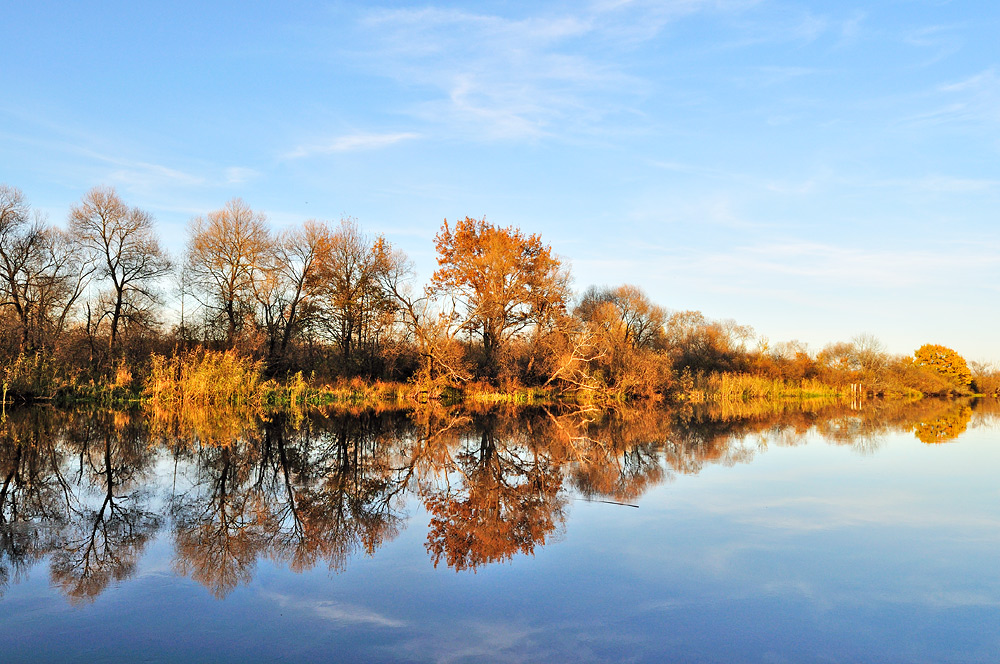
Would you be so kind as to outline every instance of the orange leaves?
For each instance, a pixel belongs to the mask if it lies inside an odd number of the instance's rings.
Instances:
[[[456,222],[453,229],[446,220],[435,238],[439,269],[432,276],[429,292],[451,297],[461,308],[462,326],[465,331],[481,335],[488,374],[495,374],[497,356],[511,336],[530,326],[540,324],[555,311],[564,308],[568,293],[565,275],[561,270],[561,263],[543,243],[537,234],[526,235],[514,227],[499,228],[481,219],[466,218]]]
[[[965,388],[969,386],[972,380],[972,375],[964,358],[952,349],[937,344],[924,344],[914,354],[916,365],[929,367],[958,387]]]

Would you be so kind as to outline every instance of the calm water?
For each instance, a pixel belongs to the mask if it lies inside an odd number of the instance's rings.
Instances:
[[[488,413],[438,408],[408,413],[319,413],[261,418],[231,413],[62,413],[39,409],[7,412],[0,440],[0,662],[101,661],[676,662],[997,662],[1000,656],[1000,411],[995,403],[923,402],[767,412],[636,411],[605,413],[537,409]]]

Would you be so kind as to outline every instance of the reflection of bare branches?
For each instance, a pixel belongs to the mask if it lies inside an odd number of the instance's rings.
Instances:
[[[116,499],[110,491],[98,510],[80,510],[63,536],[59,550],[54,554],[52,562],[52,579],[72,601],[91,601],[104,590],[111,581],[120,581],[129,577],[135,572],[137,562],[146,544],[159,528],[160,518],[143,508],[144,496],[134,495],[124,499]]]
[[[394,434],[391,417],[324,414],[320,417],[293,422],[278,414],[224,447],[202,446],[198,452],[197,474],[190,489],[176,496],[173,509],[178,572],[191,576],[221,597],[251,579],[258,559],[263,556],[289,564],[294,571],[308,569],[323,559],[331,569],[340,570],[358,549],[370,554],[399,532],[401,520],[396,503],[407,482],[407,473],[395,470],[393,440],[403,440]]]
[[[153,456],[145,444],[145,430],[129,416],[116,412],[108,417],[95,416],[70,430],[69,442],[75,447],[79,461],[79,474],[89,476],[93,486],[102,488],[97,508],[83,504],[71,508],[72,518],[63,534],[60,548],[53,556],[51,570],[53,580],[72,601],[92,601],[110,582],[123,580],[133,574],[144,547],[159,529],[161,518],[146,507],[150,496],[147,490],[135,488],[148,471]]]
[[[174,567],[180,574],[187,575],[209,588],[218,597],[224,597],[239,585],[250,581],[257,557],[262,548],[259,535],[252,527],[257,514],[255,499],[245,489],[250,463],[244,463],[244,458],[252,462],[251,450],[244,448],[238,454],[231,446],[202,450],[199,479],[192,491],[175,499],[172,511],[174,526],[174,537],[177,554]]]

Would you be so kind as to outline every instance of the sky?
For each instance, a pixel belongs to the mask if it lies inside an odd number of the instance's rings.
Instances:
[[[435,267],[433,238],[444,220],[473,217],[539,234],[571,268],[575,286],[635,284],[668,310],[699,310],[712,319],[735,319],[772,343],[799,339],[815,352],[828,343],[872,333],[894,354],[908,354],[924,343],[943,343],[971,360],[1000,363],[1000,4],[989,1],[903,0],[855,2],[740,0],[609,0],[562,2],[38,2],[0,2],[0,182],[20,188],[34,207],[59,225],[91,186],[112,185],[125,200],[154,214],[167,250],[181,257],[189,221],[239,196],[281,228],[307,220],[354,218],[366,233],[381,234],[411,257],[424,284]]]

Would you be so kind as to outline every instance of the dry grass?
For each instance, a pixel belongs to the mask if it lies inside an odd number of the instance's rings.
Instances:
[[[843,393],[837,388],[815,380],[789,381],[742,373],[712,373],[691,378],[686,388],[680,395],[680,400],[690,403],[737,403],[759,401],[779,402],[790,399],[807,399],[818,398],[829,399],[842,397]]]
[[[198,404],[259,405],[265,403],[274,383],[263,379],[261,362],[242,357],[233,351],[222,352],[199,351],[171,357],[153,355],[144,386],[144,394],[147,399],[157,404]]]

